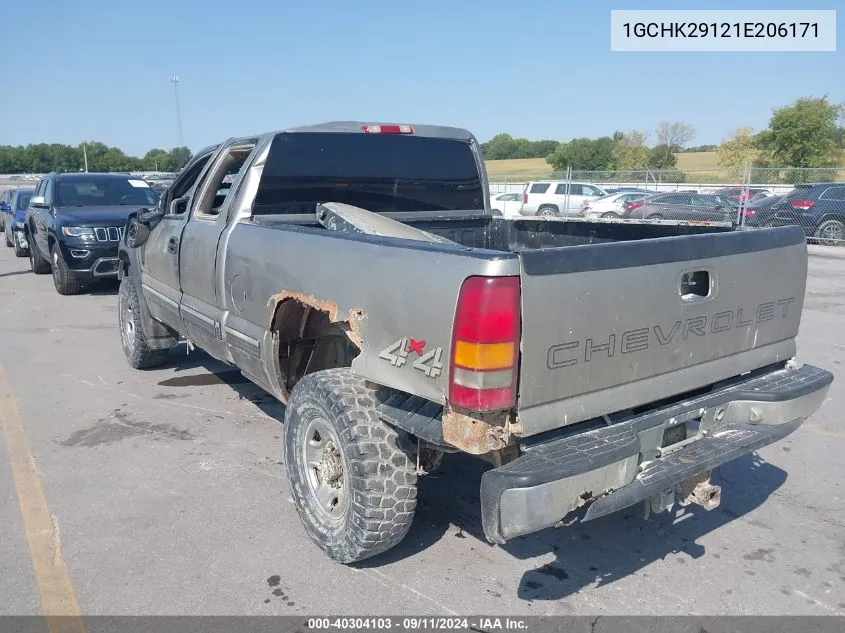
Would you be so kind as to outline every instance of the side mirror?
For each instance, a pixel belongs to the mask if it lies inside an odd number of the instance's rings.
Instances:
[[[141,246],[148,240],[151,230],[148,222],[141,221],[140,216],[143,213],[151,213],[150,209],[143,209],[138,212],[133,212],[128,216],[124,236],[124,243],[129,248],[137,248]]]
[[[169,213],[172,215],[178,215],[184,213],[187,209],[188,204],[190,200],[190,196],[186,195],[186,196],[172,200],[169,207]]]
[[[137,221],[142,224],[149,226],[151,223],[161,215],[161,211],[157,208],[144,208],[140,209],[137,213]]]
[[[11,210],[11,208],[9,204],[4,203],[0,203],[0,211],[2,211],[7,212]]]
[[[45,209],[49,207],[44,196],[33,196],[30,202],[30,206],[37,208],[43,208]]]

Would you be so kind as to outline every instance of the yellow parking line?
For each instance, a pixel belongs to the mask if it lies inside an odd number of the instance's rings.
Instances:
[[[46,618],[50,633],[85,633],[84,625],[69,575],[62,556],[55,525],[48,507],[20,414],[6,377],[4,368],[0,363],[0,418],[28,544],[41,599],[43,611],[46,616],[62,616]]]

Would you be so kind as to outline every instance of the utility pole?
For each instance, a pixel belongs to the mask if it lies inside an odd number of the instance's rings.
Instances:
[[[176,116],[178,136],[178,146],[180,147],[184,146],[181,117],[178,89],[178,84],[180,81],[178,75],[174,74],[170,79],[171,83],[173,83],[176,108]]]
[[[84,169],[85,173],[88,173],[88,167],[87,154],[86,145],[84,142],[82,145],[83,149],[84,161]]]

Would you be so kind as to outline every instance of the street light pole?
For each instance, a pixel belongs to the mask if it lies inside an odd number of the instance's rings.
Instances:
[[[176,115],[179,147],[184,146],[179,98],[178,89],[178,84],[180,80],[178,76],[174,74],[170,79],[174,86],[174,92],[176,108]]]

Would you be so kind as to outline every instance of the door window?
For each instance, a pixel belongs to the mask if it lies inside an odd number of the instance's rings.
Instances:
[[[242,169],[255,147],[254,143],[244,145],[231,146],[214,167],[213,171],[204,182],[200,196],[195,207],[195,216],[204,219],[216,219],[219,215],[229,197],[235,182]]]

